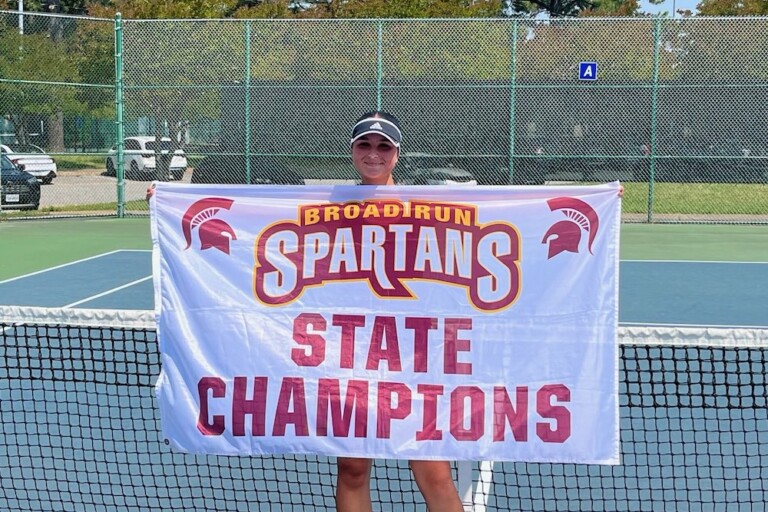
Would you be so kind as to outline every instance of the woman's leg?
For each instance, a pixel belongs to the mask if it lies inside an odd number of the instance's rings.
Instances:
[[[427,461],[411,460],[410,466],[418,486],[426,502],[429,512],[463,512],[463,507],[453,479],[450,463],[446,461]]]
[[[370,512],[372,508],[370,493],[370,475],[372,464],[372,459],[338,457],[337,464],[336,506],[338,512]]]

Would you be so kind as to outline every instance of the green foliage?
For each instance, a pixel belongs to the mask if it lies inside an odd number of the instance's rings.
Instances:
[[[345,2],[318,2],[308,9],[291,8],[295,3],[284,0],[266,0],[251,6],[243,6],[235,12],[234,17],[258,19],[306,18],[347,18],[351,19],[388,18],[392,19],[403,18],[445,18],[468,17],[496,17],[501,15],[502,4],[500,0],[349,0]]]
[[[398,22],[384,27],[387,66],[385,70],[385,79],[399,81],[415,78],[425,79],[431,83],[473,81],[509,81],[511,67],[511,42],[510,23],[498,20],[469,20],[458,23],[451,21],[425,20],[421,22]]]
[[[608,5],[615,2],[612,0],[519,0],[514,3],[518,12],[536,12],[542,10],[549,12],[553,17],[568,16],[576,16],[593,9],[598,8],[602,4]]]
[[[79,15],[85,14],[87,1],[83,0],[60,0],[59,13]],[[53,12],[49,7],[49,3],[45,0],[23,0],[24,11],[31,12]],[[4,0],[0,2],[0,9],[15,10],[18,8],[18,0]]]
[[[57,170],[60,172],[79,170],[88,170],[96,168],[102,168],[104,164],[105,159],[103,155],[81,154],[68,153],[56,155]]]
[[[530,82],[549,80],[575,82],[576,66],[580,61],[600,61],[600,83],[635,83],[639,81],[651,82],[653,78],[655,40],[652,24],[646,20],[623,20],[607,21],[591,20],[553,20],[547,24],[526,23],[523,27],[518,46],[518,80]],[[679,75],[676,54],[669,52],[660,52],[659,79],[673,79]]]
[[[40,83],[35,85],[15,81],[50,81],[78,83],[80,78],[76,57],[65,51],[52,39],[42,33],[20,36],[14,27],[0,27],[0,76],[9,81],[0,82],[0,115],[13,122],[16,127],[18,138],[23,141],[27,140],[24,129],[33,120],[41,119],[59,112],[66,114],[81,113],[84,109],[84,105],[78,98],[77,87]]]
[[[113,18],[115,13],[120,12],[124,19],[188,19],[221,18],[226,17],[235,10],[237,4],[236,0],[112,0],[114,1],[93,2],[87,5],[88,13],[92,16]]]
[[[330,4],[333,17],[342,18],[444,18],[500,16],[502,7],[500,1],[490,0],[478,0],[474,2],[462,0],[352,0],[340,3],[337,7]]]
[[[625,17],[638,16],[640,7],[638,0],[596,0],[594,8],[584,11],[579,12],[579,16],[592,16],[607,17],[616,16]]]
[[[251,45],[252,81],[345,81],[374,80],[375,75],[377,34],[375,23],[358,20],[343,20],[330,24],[311,21],[297,20],[291,23],[276,23],[254,22],[252,26],[253,40]]]
[[[265,1],[259,2],[255,5],[244,5],[239,7],[233,14],[233,18],[248,19],[283,19],[296,17],[297,11],[290,8],[288,0],[277,0],[273,1]]]
[[[160,124],[166,121],[172,126],[179,121],[219,118],[218,87],[205,87],[214,84],[231,85],[244,82],[245,64],[244,24],[221,21],[198,22],[194,21],[179,21],[172,23],[160,21],[133,22],[127,21],[124,30],[124,58],[127,63],[137,63],[125,67],[124,74],[126,93],[133,110],[126,112],[127,117],[151,116]]]
[[[714,16],[737,16],[760,15],[768,15],[768,2],[765,0],[702,0],[700,4],[697,6],[701,15]]]
[[[675,23],[664,23],[665,31],[663,35],[665,54],[678,54],[680,65],[678,69],[680,79],[690,83],[704,84],[733,83],[759,83],[768,80],[768,47],[758,34],[765,30],[765,21],[757,19],[747,19],[736,22],[725,20],[699,20],[692,18]]]

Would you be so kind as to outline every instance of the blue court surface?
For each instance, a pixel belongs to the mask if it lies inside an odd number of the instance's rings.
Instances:
[[[173,453],[162,437],[153,388],[160,366],[154,331],[9,326],[0,350],[0,389],[0,411],[6,420],[0,429],[0,510],[97,510],[123,512],[130,510],[325,511],[334,509],[334,460],[327,457],[220,457]],[[531,464],[519,462],[464,464],[463,494],[469,491],[478,511],[538,510],[734,510],[741,511],[764,510],[768,495],[764,483],[768,466],[768,444],[760,440],[768,430],[768,408],[765,396],[768,362],[764,348],[738,347],[629,345],[622,349],[619,393],[622,465]],[[620,264],[620,323],[625,326],[768,327],[768,263],[625,260]],[[0,282],[0,305],[64,308],[153,310],[151,251],[118,250]],[[376,510],[423,511],[406,461],[377,461],[373,469],[374,501],[382,506]]]
[[[716,262],[625,260],[620,264],[620,325],[644,325],[746,327],[768,327],[768,262]],[[64,308],[151,310],[154,306],[152,283],[151,250],[119,250],[26,275],[0,281],[0,305],[30,306]]]

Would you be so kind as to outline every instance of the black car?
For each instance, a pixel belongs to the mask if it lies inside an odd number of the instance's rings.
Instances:
[[[2,162],[0,169],[0,204],[3,210],[8,209],[35,210],[39,208],[41,192],[39,183],[35,177],[15,165],[4,155],[0,155]]]

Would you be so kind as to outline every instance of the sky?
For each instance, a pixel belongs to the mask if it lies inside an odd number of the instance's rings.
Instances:
[[[646,0],[640,0],[641,11],[654,14],[665,11],[671,13],[675,10],[684,10],[688,9],[695,13],[696,13],[696,6],[701,0],[666,0],[662,3],[658,5],[654,5]]]

